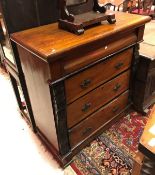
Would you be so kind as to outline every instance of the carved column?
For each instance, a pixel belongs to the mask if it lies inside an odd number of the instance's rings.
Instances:
[[[65,92],[64,81],[62,81],[52,84],[50,84],[51,99],[52,99],[53,106],[55,118],[56,129],[57,131],[58,141],[60,153],[62,155],[64,155],[70,151],[69,136],[68,137],[67,120],[67,112],[66,110],[67,108]]]

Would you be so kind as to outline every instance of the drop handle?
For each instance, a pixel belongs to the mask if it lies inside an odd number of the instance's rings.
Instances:
[[[112,110],[113,113],[116,113],[119,109],[118,105],[117,107],[116,105]]]
[[[115,67],[116,69],[120,69],[123,65],[125,63],[122,62],[120,62],[116,64]]]
[[[89,128],[85,128],[83,132],[82,130],[82,136],[84,136],[88,134],[92,131],[93,128],[91,127],[87,127]]]
[[[121,85],[117,83],[114,87],[113,90],[114,91],[116,92],[120,89]]]
[[[90,79],[85,79],[80,85],[81,88],[84,89],[88,87],[90,85],[91,81]]]
[[[91,103],[87,103],[83,105],[85,106],[82,107],[82,111],[85,112],[87,112],[91,106]]]

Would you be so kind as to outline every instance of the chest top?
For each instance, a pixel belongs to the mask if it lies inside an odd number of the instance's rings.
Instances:
[[[115,12],[117,23],[109,25],[106,21],[102,25],[96,26],[86,30],[84,34],[80,36],[76,36],[76,35],[60,29],[58,29],[58,24],[56,23],[43,26],[34,28],[20,32],[19,32],[12,34],[11,39],[18,44],[27,49],[31,52],[34,53],[46,61],[50,61],[54,60],[58,56],[81,46],[88,45],[91,43],[102,40],[106,40],[108,37],[112,39],[114,35],[121,35],[121,33],[137,28],[140,26],[144,25],[145,23],[150,21],[151,19],[150,17],[130,14],[125,13],[121,12]]]

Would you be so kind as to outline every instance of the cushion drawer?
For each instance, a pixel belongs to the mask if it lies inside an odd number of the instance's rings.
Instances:
[[[131,64],[133,49],[131,48],[115,56],[111,57],[111,58],[90,68],[70,78],[65,81],[66,94],[67,104],[71,103],[72,102],[81,96],[85,94],[94,88],[110,79],[114,76],[120,73],[128,68]]]
[[[68,105],[67,110],[67,123],[69,128],[76,124],[90,114],[109,101],[123,92],[128,89],[129,85],[130,70],[129,72],[129,70],[127,71],[108,82],[100,86],[94,90],[79,99]]]
[[[128,91],[127,91],[121,95],[110,103],[102,108],[86,119],[71,129],[69,133],[70,143],[71,147],[73,147],[78,144],[89,136],[93,134],[94,133],[107,123],[109,121],[117,115],[124,110],[128,103]]]

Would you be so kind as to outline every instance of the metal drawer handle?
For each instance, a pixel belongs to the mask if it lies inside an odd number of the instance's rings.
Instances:
[[[113,113],[116,113],[119,109],[118,105],[117,107],[116,105],[112,110]]]
[[[87,79],[83,81],[80,85],[82,89],[84,89],[88,87],[90,85],[91,81],[90,79]]]
[[[117,91],[120,89],[121,85],[117,83],[113,89],[113,91],[117,92]]]
[[[91,132],[93,128],[92,127],[88,127],[87,129],[86,127],[82,133],[82,136],[86,135]]]
[[[82,107],[82,111],[85,112],[87,112],[91,106],[91,103],[87,103],[83,105],[85,106]]]
[[[116,64],[115,67],[116,69],[120,69],[123,65],[125,63],[122,62],[120,62]]]

